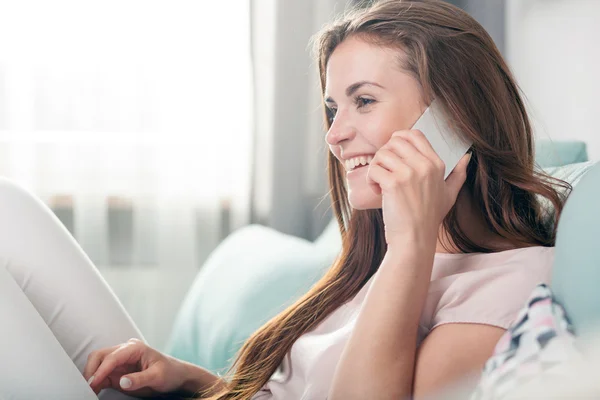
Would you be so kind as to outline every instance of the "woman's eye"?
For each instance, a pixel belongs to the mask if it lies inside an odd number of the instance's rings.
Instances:
[[[337,111],[337,109],[335,108],[326,107],[327,113],[327,117],[330,123],[331,123],[334,121]]]
[[[362,97],[358,97],[356,100],[356,103],[359,109],[360,108],[365,107],[374,103],[375,101],[375,100],[367,98]]]

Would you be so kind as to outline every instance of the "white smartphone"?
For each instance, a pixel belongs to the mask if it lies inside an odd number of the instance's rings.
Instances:
[[[413,126],[412,129],[418,129],[424,134],[431,144],[434,150],[445,164],[446,168],[444,178],[445,180],[455,167],[459,161],[469,149],[473,143],[468,142],[451,127],[446,112],[440,103],[434,99],[430,105]]]

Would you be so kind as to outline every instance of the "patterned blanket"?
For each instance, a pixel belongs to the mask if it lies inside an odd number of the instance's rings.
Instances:
[[[499,400],[509,395],[520,386],[540,377],[550,379],[554,376],[563,376],[566,371],[562,368],[569,362],[580,359],[581,355],[575,345],[575,336],[573,328],[563,308],[554,298],[551,291],[546,285],[542,284],[535,288],[527,303],[517,317],[515,321],[498,342],[493,355],[487,362],[478,385],[470,400]]]

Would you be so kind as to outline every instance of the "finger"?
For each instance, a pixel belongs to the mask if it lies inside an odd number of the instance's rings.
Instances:
[[[408,139],[409,135],[409,131],[399,131],[394,133],[390,139],[384,147],[390,145],[396,150],[400,153],[398,155],[403,158],[407,158],[415,155],[419,153],[419,150]]]
[[[399,131],[394,133],[394,135],[402,138],[410,143],[422,154],[439,168],[445,168],[444,162],[435,151],[427,138],[423,132],[419,130],[410,130],[406,131]]]
[[[98,394],[103,390],[109,388],[114,388],[114,387],[111,381],[108,378],[103,380],[103,381],[99,383],[94,379],[95,385],[94,384],[90,385],[93,391],[97,394]]]
[[[121,378],[119,383],[121,388],[124,390],[131,391],[147,387],[158,388],[162,385],[164,378],[164,374],[161,368],[155,365],[143,371],[125,375]]]
[[[383,168],[390,172],[394,172],[401,169],[405,166],[404,161],[401,157],[388,146],[386,146],[377,151],[370,164],[372,165],[375,164],[379,165]]]
[[[97,370],[94,374],[95,378],[91,386],[95,387],[96,383],[101,384],[112,371],[119,366],[127,364],[133,364],[139,361],[141,354],[141,346],[133,343],[127,343],[120,346],[110,354],[106,355]]]
[[[408,140],[407,140],[397,135],[392,137],[384,147],[390,149],[401,158],[405,164],[409,166],[414,170],[421,173],[421,175],[427,172],[431,168],[435,168],[441,171],[441,167],[443,164],[429,158],[420,151]]]
[[[393,179],[393,174],[379,164],[375,164],[371,163],[367,175],[367,184],[375,194],[380,195],[382,194],[382,185],[385,185],[389,180]]]
[[[87,382],[90,379],[99,366],[106,355],[111,353],[119,347],[119,346],[114,346],[93,351],[89,354],[84,368],[83,375]]]
[[[407,159],[402,158],[392,151],[387,149],[381,148],[376,154],[371,163],[372,164],[379,165],[392,174],[390,177],[396,179],[394,180],[405,182],[410,180],[416,176],[415,171],[425,170],[414,162],[412,166],[407,163]],[[392,184],[391,180],[388,184]]]
[[[435,158],[437,155],[431,144],[424,133],[420,130],[416,129],[410,129],[412,130],[401,131],[395,132],[394,135],[398,136],[406,140],[412,144],[418,151],[429,158]]]
[[[450,194],[452,201],[455,201],[466,179],[467,175],[467,171],[468,165],[471,159],[472,155],[471,153],[466,153],[460,160],[455,168],[446,180],[446,184]]]

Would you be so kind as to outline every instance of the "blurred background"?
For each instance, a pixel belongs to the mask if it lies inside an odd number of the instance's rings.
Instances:
[[[0,175],[15,179],[42,198],[79,242],[125,306],[151,345],[161,349],[166,343],[176,312],[200,267],[220,241],[236,229],[249,224],[261,224],[310,241],[316,238],[331,219],[325,171],[326,154],[317,71],[308,41],[323,24],[352,5],[353,1],[320,0],[144,1],[135,0],[71,1],[0,0]],[[507,59],[528,99],[537,137],[556,139],[586,140],[591,159],[600,156],[600,136],[593,134],[599,105],[600,24],[600,0],[452,0],[484,24]]]

